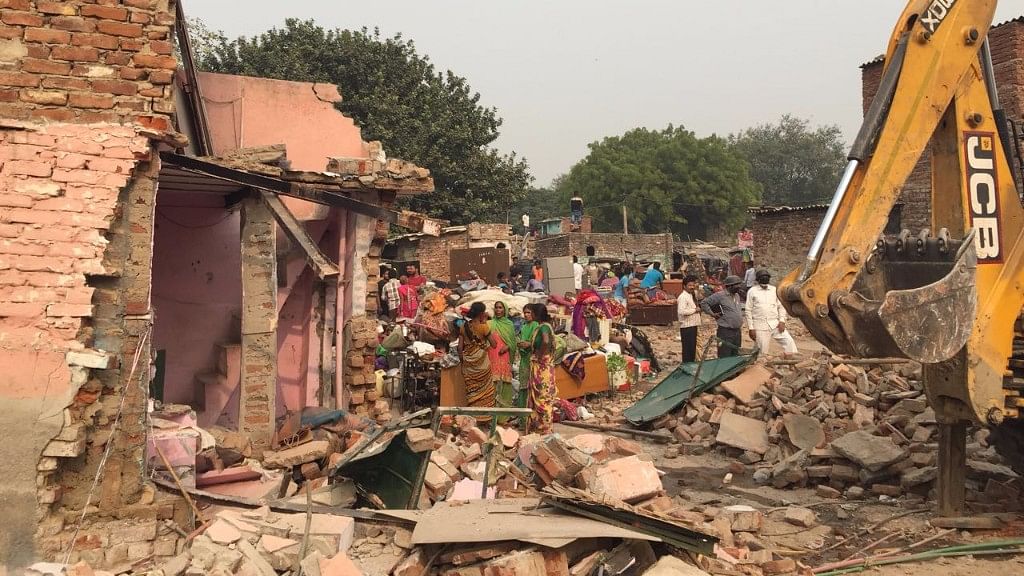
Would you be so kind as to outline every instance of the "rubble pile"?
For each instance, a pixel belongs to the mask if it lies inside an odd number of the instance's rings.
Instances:
[[[654,427],[671,433],[679,443],[678,451],[683,454],[719,449],[752,468],[755,481],[780,487],[816,485],[822,496],[861,498],[867,493],[877,496],[894,497],[909,495],[925,499],[936,480],[937,429],[934,411],[929,407],[920,378],[920,365],[909,363],[861,368],[824,355],[773,368],[755,364],[714,391],[689,400],[681,409],[658,420]],[[990,499],[1016,489],[1010,485],[1018,476],[1002,462],[994,447],[988,444],[988,430],[978,429],[968,447],[969,486],[975,494],[988,494]]]

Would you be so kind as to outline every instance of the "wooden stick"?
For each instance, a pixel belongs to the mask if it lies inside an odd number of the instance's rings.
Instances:
[[[835,359],[829,358],[828,363],[834,365],[844,364],[851,365],[864,365],[887,364],[904,364],[912,361],[905,358],[861,358]],[[797,365],[809,359],[805,358],[800,360],[794,359],[779,359],[766,361],[765,364],[771,366],[778,366]]]
[[[563,425],[591,430],[631,435],[637,437],[648,438],[659,442],[668,443],[672,442],[673,437],[664,434],[616,427],[578,422],[559,422]]]
[[[202,522],[202,514],[182,483],[180,478],[161,449],[158,442],[154,442],[153,446],[164,465],[170,473],[175,483],[182,495],[193,511],[197,520]]]
[[[819,552],[825,552],[831,550],[848,543],[855,539],[860,537],[873,531],[887,523],[896,519],[915,514],[930,511],[926,508],[918,509],[905,511],[891,516],[883,520],[869,526],[859,531],[849,538],[839,541]]]
[[[863,565],[867,566],[874,561],[892,558],[938,539],[956,531],[956,529],[949,529],[938,533],[908,546],[892,551],[863,558],[845,560],[817,567],[812,570],[815,574],[854,566]]]
[[[844,558],[844,561],[852,559],[856,556],[860,555],[883,543],[901,535],[903,532],[894,532],[874,541]]]

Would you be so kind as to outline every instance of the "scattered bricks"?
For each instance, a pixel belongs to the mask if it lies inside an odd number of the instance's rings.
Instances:
[[[543,468],[547,476],[564,484],[569,484],[576,475],[591,463],[591,459],[583,453],[570,447],[558,435],[553,435],[544,439],[535,447],[533,456],[536,463]]]
[[[721,425],[716,439],[718,443],[762,454],[768,451],[769,445],[769,439],[763,422],[731,413],[727,413],[722,416]]]
[[[904,458],[908,453],[894,444],[889,438],[874,436],[865,430],[851,432],[831,442],[831,446],[836,452],[871,471],[877,471]]]
[[[853,466],[841,464],[835,464],[831,466],[830,477],[834,480],[846,484],[851,483],[855,483],[860,481],[858,469]]]
[[[785,510],[784,516],[784,520],[789,523],[798,526],[809,528],[817,525],[817,518],[815,513],[810,509],[799,507],[790,507]]]
[[[871,484],[871,490],[874,494],[887,496],[897,498],[901,496],[903,492],[901,487],[896,485],[878,484]]]
[[[904,471],[900,478],[900,485],[905,489],[911,488],[934,481],[937,477],[937,467],[931,466],[923,468],[914,468]]]
[[[852,399],[857,403],[864,406],[869,407],[875,406],[877,402],[875,398],[866,394],[858,392],[852,395]]]
[[[911,438],[912,442],[919,443],[923,443],[928,442],[931,438],[933,431],[933,429],[924,426],[920,426],[915,429]]]
[[[222,519],[217,519],[214,523],[209,526],[204,533],[214,542],[221,545],[228,545],[238,541],[241,537],[241,532],[234,526]]]
[[[458,468],[446,459],[439,453],[435,452],[430,455],[430,461],[440,468],[449,476],[453,478],[458,475]]]
[[[662,491],[663,487],[657,470],[652,463],[643,461],[636,456],[629,456],[591,467],[587,472],[593,472],[592,480],[588,480],[586,489],[599,498],[604,497],[620,500],[629,503],[637,502],[654,496]]]
[[[515,447],[519,440],[520,435],[518,431],[513,428],[503,427],[498,427],[497,432],[501,440],[503,448],[511,448]]]
[[[326,458],[330,450],[330,442],[323,440],[316,440],[297,446],[277,451],[265,451],[263,458],[263,465],[267,468],[286,468]]]
[[[428,558],[424,547],[417,547],[410,552],[398,565],[397,564],[391,573],[395,576],[420,576],[427,572],[427,564]]]
[[[638,442],[628,439],[611,436],[606,439],[605,445],[609,453],[620,456],[628,456],[639,455],[645,453],[643,446]]]
[[[781,461],[772,468],[771,473],[772,485],[778,488],[796,484],[804,484],[807,480],[808,476],[805,470],[809,455],[807,451],[801,450],[795,454]]]
[[[809,478],[827,478],[831,476],[832,472],[832,465],[817,465],[813,466],[809,466],[805,469]]]
[[[841,492],[829,486],[823,485],[819,485],[816,489],[816,495],[819,497],[829,499],[837,499],[843,496]]]
[[[431,494],[433,500],[438,500],[443,499],[453,487],[452,478],[437,465],[432,460],[428,465],[424,482]]]
[[[796,562],[791,558],[783,558],[783,559],[767,562],[760,565],[762,572],[765,576],[778,576],[793,573],[796,571]]]
[[[266,534],[260,537],[257,547],[257,550],[269,563],[275,570],[282,571],[291,569],[299,561],[300,543],[290,539],[282,538]]]
[[[759,390],[768,382],[771,377],[771,373],[765,368],[759,364],[755,364],[736,377],[723,383],[721,387],[741,403],[746,404],[750,404],[755,398]]]
[[[323,576],[363,576],[363,571],[359,569],[353,561],[343,552],[339,552],[330,558],[320,558],[318,562],[319,575]],[[313,570],[303,570],[303,574],[312,574]]]
[[[722,512],[729,519],[731,532],[751,532],[756,533],[761,531],[764,519],[762,513],[749,506],[739,505],[725,507]]]
[[[428,451],[433,449],[435,436],[430,428],[410,428],[405,431],[406,442],[410,450],[417,453]]]
[[[473,444],[483,444],[487,442],[488,436],[486,432],[475,426],[473,426],[464,431],[463,435],[466,441]]]

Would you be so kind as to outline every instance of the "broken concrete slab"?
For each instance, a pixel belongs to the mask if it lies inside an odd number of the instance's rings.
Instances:
[[[215,543],[226,546],[234,543],[242,537],[241,531],[230,523],[223,519],[219,519],[215,521],[206,529],[205,534]]]
[[[756,364],[749,367],[739,375],[732,379],[722,383],[721,387],[738,401],[744,404],[749,404],[755,399],[759,390],[770,380],[772,373],[763,366]]]
[[[831,442],[832,449],[850,460],[871,471],[878,471],[906,457],[907,452],[893,443],[890,438],[871,435],[869,431],[859,430],[854,432],[850,432]]]
[[[263,466],[267,468],[288,468],[324,458],[330,453],[330,442],[317,440],[282,450],[276,451],[265,451],[263,455]]]
[[[405,437],[406,443],[411,451],[417,453],[433,450],[435,438],[433,431],[429,428],[410,428],[405,431]]]
[[[791,443],[798,448],[804,450],[811,450],[825,443],[826,437],[821,423],[816,419],[812,417],[799,414],[786,414],[783,419],[784,425],[789,437]]]
[[[722,418],[720,428],[715,442],[757,453],[762,454],[768,451],[770,443],[764,422],[732,413],[725,413]]]
[[[807,508],[797,507],[788,507],[784,513],[784,518],[786,522],[800,527],[809,528],[818,525],[816,514],[811,510]]]
[[[347,556],[345,552],[340,552],[330,558],[323,558],[319,559],[319,568],[321,576],[363,576],[364,572]]]
[[[590,467],[580,477],[581,482],[585,482],[585,489],[600,498],[609,498],[629,503],[635,503],[657,495],[664,489],[659,474],[653,463],[640,460],[637,456],[630,456]]]

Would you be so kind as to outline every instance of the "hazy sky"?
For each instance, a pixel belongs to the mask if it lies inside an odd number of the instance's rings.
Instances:
[[[312,19],[327,28],[379,27],[386,36],[401,32],[437,65],[466,78],[487,106],[495,106],[504,121],[496,147],[526,156],[538,185],[543,185],[587,155],[587,143],[640,126],[659,129],[669,124],[682,125],[702,135],[731,133],[790,113],[811,119],[813,123],[841,125],[849,142],[857,130],[861,114],[860,65],[883,52],[888,36],[906,2],[899,0],[505,0],[377,0],[369,2],[294,0],[183,0],[185,12],[230,35],[252,35],[282,24],[287,17]],[[995,22],[1005,21],[1024,13],[1020,3],[1003,0]]]

